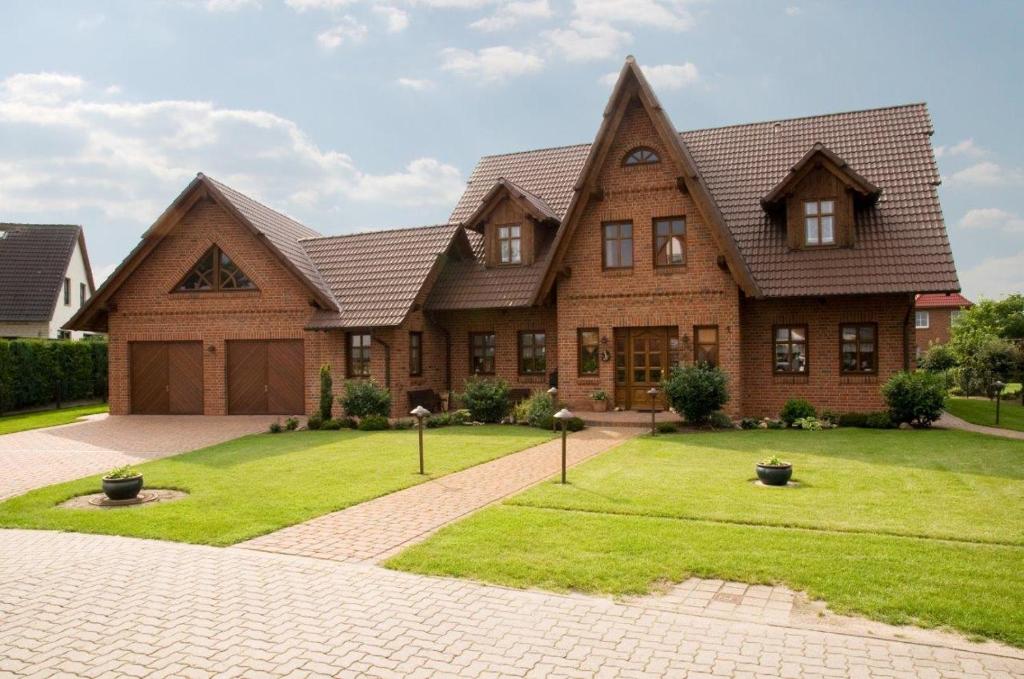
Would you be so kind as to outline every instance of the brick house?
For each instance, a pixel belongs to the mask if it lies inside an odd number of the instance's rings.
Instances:
[[[731,381],[730,415],[773,415],[789,397],[805,397],[820,407],[850,412],[880,408],[879,385],[912,362],[915,294],[956,292],[959,286],[936,192],[938,177],[930,142],[932,126],[923,104],[678,133],[633,59],[626,60],[593,143],[482,157],[446,225],[326,237],[206,176],[199,175],[145,234],[141,242],[68,326],[110,333],[111,412],[308,413],[316,409],[319,366],[330,363],[336,376],[375,380],[390,387],[399,416],[427,393],[456,394],[471,374],[500,376],[519,389],[545,389],[556,379],[563,399],[582,408],[591,392],[602,388],[622,408],[647,407],[646,391],[673,365],[705,360],[721,365]]]
[[[920,294],[915,297],[915,330],[916,336],[915,354],[918,359],[934,344],[945,344],[949,342],[953,323],[960,312],[973,306],[972,302],[959,293],[949,293],[945,294]]]

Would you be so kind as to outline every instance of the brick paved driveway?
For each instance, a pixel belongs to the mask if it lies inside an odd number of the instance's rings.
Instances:
[[[454,677],[807,677],[979,677],[1007,679],[1024,675],[1024,658],[1019,651],[995,646],[973,647],[965,642],[945,648],[925,642],[801,628],[789,625],[682,613],[644,599],[622,604],[601,598],[520,591],[383,570],[378,567],[258,552],[103,536],[36,531],[0,530],[0,676],[149,677]]]
[[[128,416],[114,417],[99,415],[90,417],[87,421],[43,429],[31,430],[0,436],[0,500],[24,493],[31,489],[99,473],[121,465],[139,463],[211,445],[264,429],[275,418],[263,416],[225,417],[181,416]]]

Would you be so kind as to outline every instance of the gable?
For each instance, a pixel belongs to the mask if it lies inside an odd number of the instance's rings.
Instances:
[[[72,255],[77,249],[85,258],[84,241],[81,228],[74,225],[5,224],[0,224],[3,236],[0,240],[0,320],[24,322],[45,322],[51,319]],[[87,275],[91,289],[91,274]]]

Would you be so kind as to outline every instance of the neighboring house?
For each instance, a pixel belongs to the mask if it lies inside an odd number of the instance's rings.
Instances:
[[[316,410],[319,366],[329,362],[339,378],[378,380],[394,393],[394,415],[403,415],[413,403],[410,391],[459,392],[470,375],[498,376],[520,389],[545,389],[557,379],[561,397],[578,407],[598,388],[610,393],[618,407],[641,409],[672,365],[706,361],[722,366],[730,381],[729,414],[774,415],[789,397],[804,397],[823,409],[870,412],[882,406],[879,388],[891,374],[911,366],[915,292],[957,292],[959,286],[936,191],[939,179],[930,142],[932,127],[923,104],[678,133],[632,58],[622,68],[594,143],[483,157],[446,225],[326,237],[200,173],[174,202],[71,324],[75,329],[110,332],[111,412],[298,413]]]
[[[951,328],[957,317],[962,311],[973,306],[972,302],[957,292],[944,294],[920,294],[915,297],[915,326],[916,342],[915,355],[919,358],[934,344],[944,344],[948,342],[951,336]]]
[[[82,227],[74,225],[52,225],[0,223],[0,337],[71,338],[80,339],[84,333],[64,330],[65,325],[93,294],[95,290]]]

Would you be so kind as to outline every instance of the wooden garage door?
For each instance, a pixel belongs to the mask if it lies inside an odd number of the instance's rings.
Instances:
[[[129,344],[131,392],[131,412],[137,414],[203,414],[203,380],[202,347],[201,342],[133,342]]]
[[[304,413],[304,346],[302,340],[282,340],[262,341],[237,340],[227,342],[227,370],[228,414],[277,414],[288,415]]]

